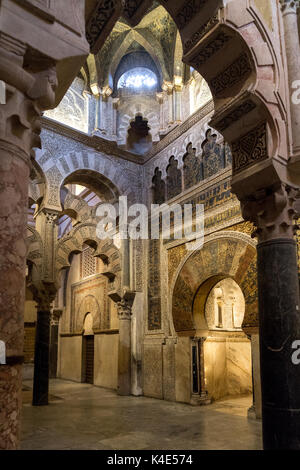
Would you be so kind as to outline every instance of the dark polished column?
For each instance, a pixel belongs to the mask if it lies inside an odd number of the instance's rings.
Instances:
[[[207,338],[205,337],[196,337],[192,339],[193,344],[194,342],[195,353],[192,349],[192,354],[196,353],[193,359],[193,380],[196,378],[197,380],[197,392],[194,388],[194,382],[193,385],[193,393],[191,399],[191,405],[207,405],[211,403],[211,398],[210,398],[206,389],[205,378],[205,373],[204,350],[204,343]],[[194,377],[195,372],[198,377]],[[198,367],[196,366],[198,362]],[[196,367],[194,371],[195,364]]]
[[[59,310],[55,309],[57,310],[53,310],[50,321],[50,361],[49,378],[57,378],[57,371],[58,349],[58,344],[59,324],[59,320],[63,310]]]
[[[296,191],[288,187],[283,186],[275,191],[267,190],[258,194],[246,202],[242,203],[244,217],[253,221],[257,228],[256,234],[259,241],[257,250],[258,256],[257,269],[258,275],[260,341],[260,352],[262,396],[263,441],[264,449],[300,449],[300,365],[295,358],[295,353],[298,349],[295,342],[300,340],[299,284],[296,245],[294,238],[294,226]]]
[[[51,306],[55,296],[52,292],[37,292],[34,297],[37,303],[37,312],[36,335],[35,344],[34,367],[33,397],[32,404],[34,406],[44,406],[48,405],[49,381],[50,340],[50,328]]]
[[[295,240],[278,239],[258,244],[258,276],[260,331],[260,349],[261,363],[263,434],[265,449],[300,449],[300,365],[293,363],[292,356],[295,351],[293,347],[294,341],[300,341],[299,283]]]

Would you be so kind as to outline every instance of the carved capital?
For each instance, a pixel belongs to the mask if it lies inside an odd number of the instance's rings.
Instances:
[[[54,309],[51,314],[50,323],[52,325],[58,325],[59,321],[60,318],[63,312],[62,310],[58,309]]]
[[[35,301],[37,304],[37,311],[40,312],[49,312],[49,316],[50,314],[51,306],[56,296],[57,292],[57,290],[54,284],[47,284],[41,283],[41,284],[32,288],[33,292],[33,297]]]
[[[26,45],[3,33],[0,33],[0,80],[3,81],[5,89],[4,95],[5,99],[5,103],[0,105],[0,140],[17,147],[19,151],[24,152],[27,160],[29,163],[29,154],[32,147],[40,147],[40,142],[39,135],[41,130],[39,119],[43,110],[54,106],[55,102],[55,90],[57,86],[56,69],[54,62],[28,49]]]
[[[44,212],[45,214],[45,218],[46,224],[51,225],[51,226],[55,225],[58,219],[58,213],[54,211],[49,211],[45,210]]]
[[[281,9],[283,13],[284,17],[287,14],[293,13],[296,14],[297,12],[297,10],[300,4],[299,0],[279,0],[281,5]]]
[[[260,242],[283,238],[292,239],[296,229],[295,220],[298,216],[296,207],[299,190],[282,184],[278,189],[274,190],[270,189],[264,189],[256,192],[252,197],[241,201],[242,214],[245,220],[252,222],[256,228],[251,237],[257,236]]]
[[[131,320],[132,312],[132,302],[126,300],[122,300],[118,302],[117,303],[118,315],[120,320]]]

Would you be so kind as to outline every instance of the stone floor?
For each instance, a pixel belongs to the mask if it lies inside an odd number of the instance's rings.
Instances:
[[[49,407],[32,407],[28,398],[28,390],[31,386],[31,381],[24,381],[25,398],[23,408],[22,449],[48,449],[125,450],[139,450],[143,449],[158,450],[250,450],[261,449],[261,422],[246,418],[247,410],[251,404],[251,397],[224,400],[205,407],[193,407],[188,405],[141,397],[120,397],[113,391],[88,385],[53,379],[50,386],[51,400]]]

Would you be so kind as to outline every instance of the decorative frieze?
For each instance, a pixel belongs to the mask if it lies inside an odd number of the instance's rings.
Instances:
[[[190,62],[192,66],[196,69],[203,65],[207,61],[223,48],[228,41],[233,37],[225,31],[221,31],[208,43],[200,49],[200,52],[192,58]]]
[[[149,250],[148,283],[148,330],[152,331],[155,330],[160,330],[162,326],[161,311],[161,299],[160,276],[160,240],[149,240]]]
[[[193,34],[192,38],[185,42],[184,47],[184,53],[188,53],[190,49],[202,39],[219,21],[219,17],[218,12],[216,15],[212,17],[202,26],[200,30]]]
[[[96,9],[95,9],[87,26],[86,37],[89,43],[92,51],[94,49],[101,35],[111,19],[115,15],[116,9],[115,0],[106,0],[98,2]]]
[[[231,145],[233,160],[233,172],[235,173],[245,169],[250,166],[260,161],[268,158],[267,137],[267,130],[266,123],[262,123],[254,129],[249,132],[236,141],[234,141]]]
[[[223,118],[215,123],[215,127],[221,132],[225,131],[229,126],[238,121],[244,116],[252,111],[256,108],[256,104],[251,100],[249,99],[231,111]]]
[[[224,70],[218,75],[210,81],[210,87],[212,91],[215,96],[220,96],[229,89],[234,86],[243,81],[251,74],[252,70],[248,55],[246,53],[242,53],[239,57]]]
[[[189,0],[185,2],[183,6],[177,14],[175,20],[177,24],[179,29],[183,29],[194,17],[201,9],[207,2],[207,0]]]

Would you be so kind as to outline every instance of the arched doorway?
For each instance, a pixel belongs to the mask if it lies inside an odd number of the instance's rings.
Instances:
[[[227,231],[207,238],[202,250],[186,254],[178,268],[173,287],[171,299],[172,307],[172,318],[175,332],[178,337],[176,357],[176,401],[183,401],[189,403],[206,403],[209,394],[214,401],[226,396],[243,395],[252,392],[252,374],[251,357],[253,349],[247,336],[251,327],[253,334],[258,334],[256,257],[255,244],[248,235]],[[255,376],[259,376],[259,370],[255,370]],[[258,355],[258,349],[256,344],[255,354]]]
[[[230,277],[226,277],[214,276],[201,285],[195,297],[193,305],[193,315],[195,327],[195,336],[192,341],[192,348],[198,347],[198,358],[199,352],[203,355],[202,362],[196,359],[194,349],[192,354],[193,382],[197,376],[206,382],[202,386],[201,392],[206,391],[212,402],[227,397],[236,397],[242,395],[250,395],[252,391],[252,374],[251,343],[242,329],[245,312],[245,297],[238,283]],[[193,384],[193,394],[199,394],[199,389]],[[199,338],[203,341],[199,346]]]

